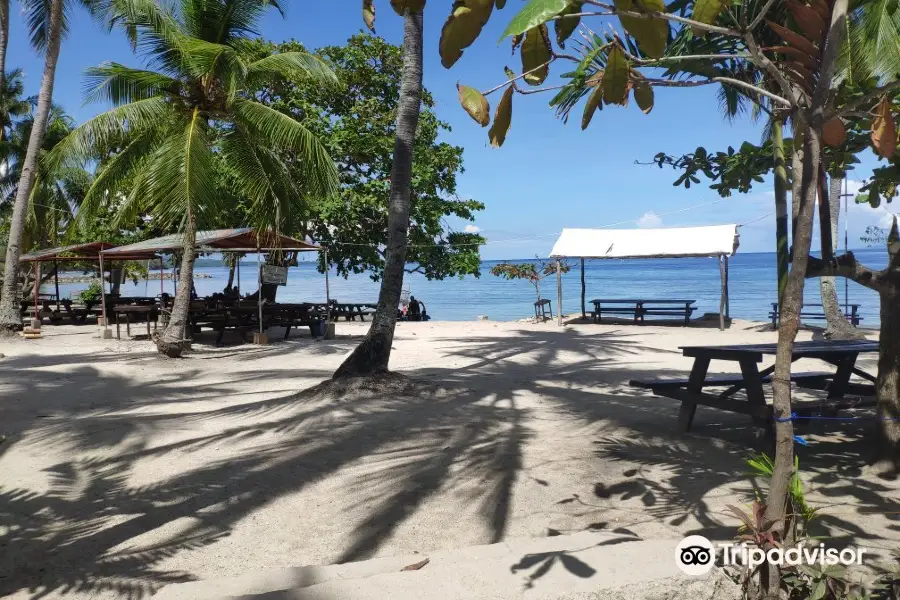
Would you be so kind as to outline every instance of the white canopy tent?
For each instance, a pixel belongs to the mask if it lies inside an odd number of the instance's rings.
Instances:
[[[585,316],[585,287],[584,258],[605,259],[713,257],[718,259],[722,284],[720,310],[720,327],[724,328],[725,319],[729,316],[728,283],[728,258],[736,252],[739,244],[738,224],[696,227],[616,230],[610,229],[563,229],[549,256],[557,260],[558,311],[559,325],[562,317],[562,289],[560,260],[564,258],[581,258],[581,284],[582,316]]]

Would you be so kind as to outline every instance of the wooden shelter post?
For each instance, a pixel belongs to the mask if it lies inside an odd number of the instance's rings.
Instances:
[[[106,299],[105,276],[104,278],[105,271],[102,250],[99,254],[99,262],[101,285],[102,290],[101,295],[101,306],[102,316],[104,323],[104,332],[108,331],[108,322],[106,310]],[[104,340],[106,337],[106,333],[104,333]]]
[[[259,285],[257,295],[258,293],[258,305],[259,327],[259,333],[263,334],[263,309],[262,286],[261,256],[258,241],[257,243],[257,259],[258,283]]]
[[[581,307],[582,319],[586,319],[585,294],[586,294],[585,277],[585,260],[583,257],[580,259],[581,263]]]
[[[55,289],[57,310],[59,310],[60,298],[59,288],[58,269],[58,261],[54,259],[54,271]]]
[[[326,301],[326,328],[330,321],[330,290],[329,281],[327,249],[323,249],[323,256],[325,272]]]
[[[729,259],[728,255],[724,255],[725,277],[725,316],[727,320],[730,320],[730,301],[729,278]]]
[[[558,291],[557,298],[558,302],[557,307],[557,314],[558,326],[562,326],[562,293],[561,270],[561,263],[559,257],[556,260],[556,267],[557,283]]]
[[[38,303],[39,293],[40,272],[39,267],[40,261],[34,261],[34,284],[33,288],[34,310],[34,318],[39,319]]]
[[[723,254],[719,254],[717,258],[718,259],[721,283],[720,308],[719,318],[720,322],[720,330],[725,330],[725,314],[727,290],[726,269],[726,260]]]

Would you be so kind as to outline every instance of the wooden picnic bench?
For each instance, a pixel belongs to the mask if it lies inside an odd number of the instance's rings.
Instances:
[[[801,319],[809,319],[826,320],[826,316],[823,309],[822,304],[802,304],[800,315]],[[860,304],[847,304],[842,306],[844,315],[851,324],[858,327],[863,318],[858,315]],[[769,314],[773,327],[777,327],[780,316],[778,302],[772,302],[772,310]],[[807,308],[819,308],[816,312],[803,310]]]
[[[126,335],[130,337],[130,327],[132,316],[138,316],[143,317],[147,325],[147,335],[149,340],[151,334],[150,325],[152,320],[154,327],[156,331],[158,321],[159,307],[155,305],[137,304],[118,304],[113,307],[113,312],[116,325],[116,337],[120,340],[120,315],[124,316],[126,324]]]
[[[343,303],[333,302],[331,316],[336,321],[342,317],[348,321],[355,321],[357,317],[364,322],[366,316],[373,315],[378,304],[364,303]]]
[[[635,324],[644,324],[646,316],[665,316],[683,318],[685,326],[689,324],[691,315],[697,309],[691,305],[697,301],[684,299],[595,299],[591,301],[594,305],[594,309],[591,313],[592,323],[602,323],[602,314],[619,315],[631,315]]]
[[[702,405],[751,416],[759,434],[771,435],[774,415],[771,405],[767,404],[763,384],[770,381],[774,370],[774,365],[760,371],[758,365],[765,355],[776,355],[776,344],[753,344],[717,346],[682,346],[683,356],[695,358],[692,369],[688,379],[660,380],[631,380],[630,385],[652,390],[655,395],[667,397],[680,401],[679,424],[682,431],[689,431],[698,405]],[[809,341],[794,343],[792,362],[804,358],[816,358],[837,368],[832,372],[792,374],[791,379],[797,386],[828,391],[825,402],[801,402],[794,405],[796,414],[806,416],[819,412],[831,415],[842,409],[874,404],[874,376],[855,367],[859,354],[878,352],[878,343],[867,341]],[[724,375],[706,376],[711,360],[738,362],[741,371],[740,375]],[[737,399],[732,396],[740,390],[746,391],[746,400]],[[854,383],[849,380],[854,374],[870,383]],[[725,386],[724,392],[712,393],[703,390]],[[850,394],[861,396],[872,396],[872,400],[848,398]]]

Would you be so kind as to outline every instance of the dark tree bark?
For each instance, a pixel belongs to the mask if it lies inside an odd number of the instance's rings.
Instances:
[[[892,260],[879,294],[881,302],[881,318],[878,372],[876,386],[878,425],[878,459],[887,462],[891,470],[895,472],[900,468],[900,260],[896,254]]]
[[[369,331],[364,339],[336,371],[333,378],[364,376],[387,371],[395,329],[405,267],[414,142],[421,104],[423,60],[423,14],[407,9],[404,18],[403,66],[392,169],[385,268],[380,290],[378,305]]]
[[[820,291],[823,308],[826,317],[827,327],[824,334],[826,338],[843,340],[854,339],[864,339],[864,335],[853,327],[843,313],[835,284],[835,278],[831,276],[822,276],[820,280]],[[838,238],[840,207],[840,197],[843,179],[838,177],[832,177],[830,183],[827,202],[822,202],[823,206],[828,206],[828,216],[823,215],[822,225],[827,226],[830,232],[832,254]],[[823,235],[822,257],[827,260],[831,258],[827,254],[826,242]]]
[[[0,0],[0,89],[3,89],[5,80],[6,68],[6,57],[8,45],[9,33],[9,0]],[[0,139],[2,139],[2,132],[0,132]]]
[[[179,273],[178,286],[168,324],[165,330],[155,339],[159,352],[171,358],[178,358],[189,345],[187,338],[187,329],[190,325],[189,315],[194,263],[196,256],[196,221],[193,214],[189,209],[186,220],[184,234],[184,240]]]
[[[237,259],[231,259],[229,267],[229,272],[226,287],[229,291],[233,287],[237,265]]]
[[[45,65],[31,132],[17,190],[10,226],[2,290],[0,297],[0,334],[9,334],[22,328],[19,301],[19,262],[28,206],[37,171],[37,164],[45,133],[51,108],[55,75],[60,50],[64,0],[52,0],[50,7],[48,42],[45,58]]]
[[[779,117],[773,121],[772,134],[774,161],[774,183],[776,218],[776,252],[777,262],[778,292],[777,296],[779,303],[786,285],[790,260],[788,229],[788,216],[787,199],[788,187],[783,134],[783,122]]]

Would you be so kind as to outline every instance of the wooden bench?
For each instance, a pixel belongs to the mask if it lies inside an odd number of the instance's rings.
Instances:
[[[691,315],[697,309],[692,306],[696,301],[684,299],[595,299],[591,301],[594,305],[594,309],[591,313],[592,323],[602,323],[602,314],[619,315],[628,315],[632,317],[635,324],[644,324],[646,316],[665,316],[683,318],[685,327],[689,324]]]
[[[800,315],[801,319],[826,320],[826,316],[823,308],[821,304],[802,304]],[[863,319],[858,314],[859,304],[848,304],[842,306],[843,314],[852,325],[858,326]],[[772,302],[772,310],[769,314],[773,327],[777,328],[780,316],[779,309],[779,304],[776,302]],[[817,311],[804,311],[807,307],[821,309]]]
[[[158,321],[159,309],[156,305],[114,305],[113,310],[116,326],[116,337],[120,340],[120,315],[124,315],[126,324],[126,335],[130,337],[130,327],[132,315],[141,315],[145,318],[147,326],[147,335],[149,340],[151,334],[150,325],[152,320],[154,327],[156,331]]]
[[[336,322],[341,316],[347,321],[355,321],[357,317],[364,322],[366,317],[375,313],[376,304],[362,303],[340,303],[334,302],[332,305],[332,316]]]

